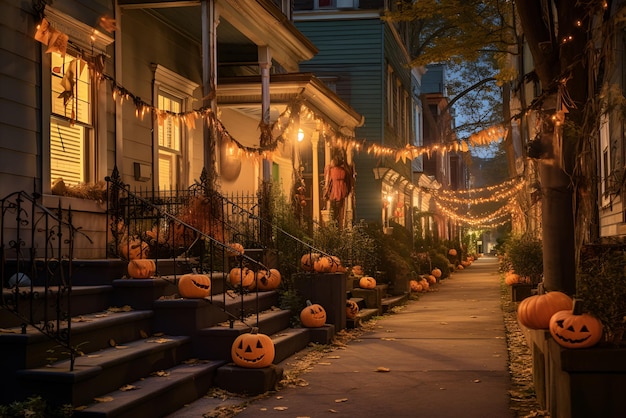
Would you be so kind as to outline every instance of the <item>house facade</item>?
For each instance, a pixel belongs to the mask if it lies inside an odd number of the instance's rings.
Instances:
[[[38,193],[47,207],[72,208],[74,219],[92,239],[76,242],[77,257],[100,258],[106,255],[106,203],[102,197],[104,179],[115,171],[131,189],[152,191],[185,190],[207,172],[220,192],[256,195],[265,183],[274,183],[290,198],[303,173],[298,140],[300,131],[309,140],[316,138],[322,165],[332,141],[353,137],[355,128],[363,124],[363,117],[311,73],[300,73],[299,63],[312,58],[319,50],[291,23],[289,1],[175,1],[99,0],[88,2],[61,0],[52,2],[39,1],[2,5],[8,23],[2,26],[3,51],[9,64],[0,69],[0,102],[4,116],[0,123],[2,157],[6,163],[0,173],[0,194],[4,196],[17,190]],[[324,186],[319,180],[301,192],[312,220],[322,218]],[[87,189],[99,197],[81,195]]]
[[[294,2],[294,23],[319,48],[319,53],[311,59],[301,63],[301,68],[315,74],[324,81],[342,98],[365,117],[365,123],[356,129],[356,138],[363,144],[354,157],[356,163],[355,218],[380,223],[385,227],[393,223],[412,228],[414,206],[428,207],[428,196],[423,195],[414,178],[412,165],[415,158],[398,159],[394,151],[409,146],[421,146],[422,127],[419,94],[423,68],[410,68],[411,60],[406,48],[408,40],[402,26],[382,19],[388,4],[384,1],[310,1]]]

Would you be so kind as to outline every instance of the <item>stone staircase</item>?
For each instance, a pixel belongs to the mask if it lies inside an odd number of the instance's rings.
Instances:
[[[54,405],[71,404],[77,409],[75,417],[119,417],[164,416],[205,395],[210,388],[217,387],[233,392],[253,395],[271,390],[282,375],[282,369],[276,365],[261,369],[243,369],[231,363],[230,349],[235,338],[254,326],[272,338],[276,350],[275,365],[313,342],[327,344],[335,334],[335,325],[329,324],[319,329],[289,328],[291,312],[278,309],[278,292],[270,291],[248,294],[243,297],[226,288],[224,273],[212,274],[212,287],[215,293],[210,299],[183,299],[176,297],[177,276],[164,275],[154,279],[129,280],[121,279],[125,264],[114,261],[94,261],[91,273],[86,260],[72,287],[71,345],[79,349],[83,354],[76,358],[73,371],[64,349],[30,326],[23,326],[16,316],[0,308],[0,372],[2,376],[1,404],[6,404],[38,394]],[[45,293],[41,287],[33,287],[39,296],[32,311],[53,310],[53,303],[44,303],[46,297],[53,299],[57,296],[52,292]],[[230,319],[237,316],[244,311],[246,324]],[[12,297],[9,289],[3,289],[4,297]],[[31,290],[28,286],[21,291],[24,296]]]

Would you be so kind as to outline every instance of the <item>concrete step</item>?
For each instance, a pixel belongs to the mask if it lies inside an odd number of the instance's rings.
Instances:
[[[26,318],[32,318],[35,323],[42,321],[46,315],[48,320],[55,320],[57,316],[57,307],[60,300],[62,305],[66,304],[66,297],[60,297],[56,287],[49,287],[47,292],[44,286],[37,286],[29,287],[19,287],[17,298],[14,289],[2,289],[4,303],[16,309],[18,314]],[[72,286],[72,296],[71,315],[74,316],[104,310],[112,305],[113,297],[113,287],[109,285],[99,285],[95,286]],[[6,308],[0,307],[0,328],[10,328],[20,326],[25,321]],[[32,299],[32,309],[30,304]]]
[[[409,293],[404,293],[404,294],[392,296],[388,295],[382,298],[381,302],[382,312],[385,313],[394,307],[406,304],[408,301]]]
[[[280,310],[276,309],[260,312],[258,316],[258,322],[256,315],[247,316],[245,324],[239,321],[231,323],[226,322],[199,330],[195,339],[195,353],[199,358],[208,359],[220,359],[230,361],[230,356],[232,344],[239,335],[250,331],[252,327],[257,327],[260,333],[271,335],[283,331],[289,327],[291,312],[286,310]]]
[[[213,361],[200,361],[196,360],[183,363],[163,371],[160,375],[146,377],[134,382],[128,386],[100,396],[105,402],[94,402],[74,412],[73,416],[77,418],[99,417],[120,418],[154,417],[163,416],[176,411],[204,396],[213,385],[218,367],[222,366],[225,362]]]
[[[16,372],[18,388],[25,396],[38,395],[59,404],[71,404],[75,406],[89,404],[95,398],[138,380],[160,370],[165,370],[191,358],[191,338],[184,336],[164,336],[160,337],[151,337],[108,348],[75,359],[74,369],[70,371],[70,360],[65,360],[56,362],[46,367],[35,368],[20,370]]]
[[[153,306],[155,313],[154,331],[173,335],[194,335],[198,330],[213,326],[233,318],[245,317],[258,311],[263,311],[278,305],[278,293],[274,291],[242,294],[230,291],[202,299],[162,299],[154,301]]]
[[[379,309],[366,308],[364,309],[360,309],[359,312],[354,319],[347,318],[347,328],[351,329],[360,327],[364,323],[370,320],[374,317],[379,315]]]
[[[84,353],[91,353],[111,346],[111,343],[122,344],[139,339],[152,334],[152,324],[153,312],[148,310],[142,311],[105,311],[77,316],[72,319],[71,329],[72,335],[71,344]],[[0,333],[0,357],[2,361],[0,365],[0,370],[4,376],[19,369],[36,367],[40,367],[50,363],[51,359],[62,355],[59,344],[31,326],[27,326],[23,334],[21,327],[4,329]],[[67,323],[61,325],[67,330]]]

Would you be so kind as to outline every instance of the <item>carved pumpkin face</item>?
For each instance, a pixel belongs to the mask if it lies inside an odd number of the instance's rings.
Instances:
[[[359,281],[359,287],[363,288],[364,289],[374,289],[376,286],[376,281],[373,277],[369,276],[363,276]]]
[[[301,266],[304,271],[312,271],[314,270],[315,262],[319,259],[320,255],[319,253],[308,253],[304,255],[303,255],[301,259]]]
[[[598,319],[591,315],[585,313],[581,314],[576,314],[569,310],[564,310],[556,313],[551,317],[549,327],[550,333],[556,342],[560,345],[567,348],[584,348],[593,346],[599,342],[602,336],[602,323]]]
[[[422,285],[416,280],[410,280],[410,290],[413,292],[420,292],[422,289]]]
[[[313,304],[309,301],[307,301],[307,306],[301,311],[300,316],[301,321],[303,326],[310,328],[314,328],[321,327],[326,324],[326,312],[322,306],[318,304]]]
[[[208,275],[200,274],[186,274],[180,277],[178,283],[178,292],[181,297],[191,299],[201,299],[210,296],[211,290],[211,280]]]
[[[254,283],[255,279],[255,273],[251,270],[246,267],[241,268],[237,267],[230,270],[229,279],[232,285],[238,287],[247,288],[251,287]]]
[[[239,366],[247,368],[263,368],[271,365],[275,357],[275,347],[273,342],[268,335],[258,333],[258,329],[253,328],[252,332],[239,335],[234,341],[231,348],[231,356],[234,363]]]
[[[346,314],[347,318],[352,319],[356,318],[359,312],[359,307],[357,303],[353,300],[348,299],[346,302]]]
[[[137,259],[130,261],[127,268],[128,274],[131,278],[136,279],[144,279],[152,277],[156,271],[156,266],[154,261],[150,259]]]
[[[281,276],[280,272],[276,269],[270,269],[269,271],[265,270],[259,270],[256,275],[256,286],[259,290],[264,291],[273,290],[279,287],[281,280]]]

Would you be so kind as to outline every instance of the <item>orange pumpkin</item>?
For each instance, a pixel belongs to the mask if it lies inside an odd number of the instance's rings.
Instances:
[[[450,249],[449,249],[448,253],[449,255],[455,257],[453,256],[457,256],[457,250],[453,248],[452,248]]]
[[[572,299],[564,293],[556,291],[552,291],[544,294],[534,295],[526,298],[519,303],[517,311],[518,320],[522,326],[532,329],[548,329],[551,317],[557,312],[564,310],[572,310]]]
[[[280,272],[276,269],[271,269],[269,270],[259,270],[256,274],[256,279],[255,283],[257,288],[262,291],[267,291],[277,289],[281,283],[281,276]]]
[[[603,327],[601,321],[591,315],[582,312],[582,303],[578,300],[574,300],[573,310],[565,310],[557,312],[551,317],[549,325],[550,334],[558,344],[564,347],[573,349],[591,347],[595,345],[601,340],[603,332]]]
[[[263,368],[269,366],[273,363],[275,356],[275,347],[273,342],[269,336],[258,332],[258,328],[253,328],[250,333],[245,333],[238,336],[234,341],[231,347],[231,356],[234,363],[239,366],[246,368]]]
[[[318,304],[313,304],[309,299],[305,302],[307,306],[301,311],[300,315],[300,319],[303,326],[309,328],[316,328],[321,327],[325,325],[327,316],[326,312],[322,306]]]
[[[418,292],[422,291],[422,285],[417,280],[413,279],[411,280],[410,281],[410,290],[413,292]]]
[[[346,302],[346,315],[348,319],[355,319],[359,312],[359,308],[358,304],[353,300],[349,299]]]
[[[365,275],[365,273],[363,267],[359,265],[354,265],[351,270],[353,275],[357,276],[361,276]]]
[[[315,271],[319,273],[325,273],[332,272],[333,267],[335,264],[334,260],[331,257],[327,256],[321,256],[315,261],[314,266],[314,271]]]
[[[127,260],[132,260],[136,259],[149,258],[149,254],[150,250],[149,245],[145,242],[137,238],[134,238],[130,240],[123,238],[118,246],[118,250],[121,257]]]
[[[127,269],[129,276],[134,279],[144,279],[152,277],[156,271],[156,265],[154,260],[148,259],[137,259],[129,261]]]
[[[211,280],[209,276],[202,274],[189,273],[180,277],[178,283],[178,293],[182,298],[195,299],[201,299],[210,296],[211,292]]]
[[[376,282],[375,278],[374,278],[370,276],[364,276],[360,278],[359,283],[359,287],[365,289],[373,289],[375,288],[377,283]]]
[[[437,278],[433,275],[432,274],[428,276],[427,279],[430,285],[431,284],[436,284],[437,282]]]
[[[229,277],[230,283],[234,286],[245,288],[249,288],[254,284],[255,280],[255,272],[246,267],[234,267],[229,273]]]
[[[422,284],[422,291],[426,291],[429,290],[429,286],[430,286],[427,280],[428,279],[423,278],[420,281],[421,286]]]
[[[442,275],[442,271],[438,268],[434,268],[431,273],[435,278],[440,278]]]
[[[306,253],[308,254],[304,254],[301,258],[301,266],[304,271],[314,271],[315,262],[319,259],[320,255],[319,253]]]
[[[243,254],[244,252],[244,248],[241,244],[237,243],[230,243],[227,248],[227,252],[229,256],[239,256]]]

